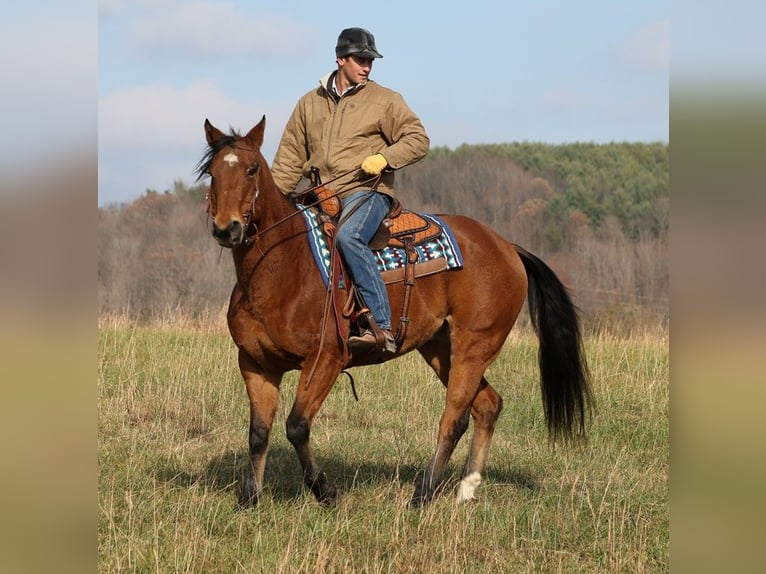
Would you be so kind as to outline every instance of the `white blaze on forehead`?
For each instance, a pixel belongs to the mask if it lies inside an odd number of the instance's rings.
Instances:
[[[229,166],[233,166],[239,162],[239,159],[237,155],[233,152],[229,152],[223,159]]]

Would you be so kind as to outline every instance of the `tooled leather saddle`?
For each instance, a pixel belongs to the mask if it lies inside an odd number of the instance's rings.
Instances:
[[[409,210],[403,209],[399,201],[392,197],[392,206],[388,214],[381,223],[369,247],[374,251],[379,251],[389,247],[404,250],[403,267],[393,270],[382,271],[381,275],[385,283],[402,283],[404,292],[401,312],[395,337],[397,348],[400,348],[408,329],[411,297],[416,277],[437,272],[445,268],[443,261],[435,260],[420,263],[416,248],[440,236],[443,232],[442,226],[436,221]],[[351,324],[366,325],[377,337],[380,331],[368,309],[361,306],[359,301],[348,291],[349,295],[345,305],[340,305],[340,277],[348,278],[342,258],[333,247],[335,233],[340,222],[337,217],[333,217],[320,211],[318,218],[330,246],[332,255],[331,290],[337,319],[348,319]],[[338,320],[339,330],[346,330],[346,321]],[[339,332],[340,339],[344,341],[348,339],[349,332]]]
[[[448,269],[443,258],[419,260],[418,249],[442,236],[446,231],[438,220],[404,209],[396,198],[392,198],[392,204],[369,246],[374,252],[390,248],[403,255],[401,265],[393,269],[382,270],[381,275],[385,283],[389,284],[402,282],[403,286],[402,308],[395,336],[397,348],[401,348],[408,328],[411,297],[416,278]],[[292,196],[297,203],[301,203],[304,209],[310,209],[316,212],[316,221],[322,230],[331,255],[328,288],[338,328],[339,338],[347,353],[347,341],[352,328],[356,329],[369,328],[381,342],[383,334],[368,309],[361,304],[353,286],[345,286],[344,278],[349,278],[342,258],[334,245],[334,238],[338,226],[342,224],[340,217],[342,205],[336,193],[320,184],[317,174],[313,174],[314,186]],[[345,300],[341,294],[341,290],[345,290]]]

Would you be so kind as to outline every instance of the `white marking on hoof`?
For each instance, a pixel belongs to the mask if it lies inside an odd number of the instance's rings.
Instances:
[[[239,162],[239,159],[237,155],[233,152],[229,152],[223,159],[229,166],[233,166]]]
[[[474,493],[476,488],[481,484],[482,479],[480,473],[474,471],[460,482],[458,493],[458,502],[463,502],[475,499]]]

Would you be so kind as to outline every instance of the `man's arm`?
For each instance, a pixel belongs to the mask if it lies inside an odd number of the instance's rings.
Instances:
[[[390,112],[386,118],[386,135],[393,143],[381,152],[390,167],[397,169],[413,163],[423,158],[429,152],[430,140],[420,119],[410,108],[399,93],[394,93],[391,101]]]
[[[303,174],[302,170],[307,161],[305,116],[303,110],[302,102],[299,101],[289,119],[284,131],[271,168],[272,175],[277,187],[283,194],[287,194],[295,189]]]

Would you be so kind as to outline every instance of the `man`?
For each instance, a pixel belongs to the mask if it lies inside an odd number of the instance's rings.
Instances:
[[[336,47],[337,69],[320,80],[320,86],[304,95],[298,102],[287,124],[272,166],[272,173],[277,186],[284,194],[294,190],[303,178],[311,178],[311,167],[318,167],[320,176],[334,192],[338,192],[343,205],[340,217],[342,224],[338,230],[336,242],[360,296],[384,334],[383,350],[394,354],[396,347],[391,330],[391,313],[387,292],[369,244],[381,222],[388,213],[394,193],[394,171],[423,158],[428,152],[430,141],[420,120],[408,106],[401,95],[369,79],[374,60],[383,56],[376,49],[374,35],[362,28],[345,28],[339,35]],[[352,349],[370,349],[378,346],[372,331],[366,330],[348,340]],[[370,189],[376,175],[380,178],[374,190]]]

